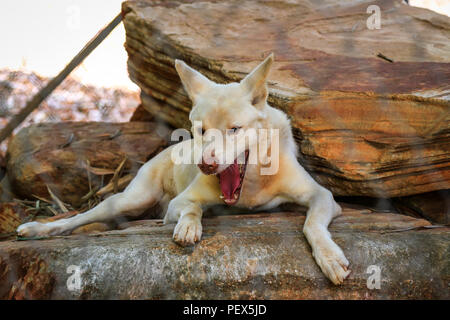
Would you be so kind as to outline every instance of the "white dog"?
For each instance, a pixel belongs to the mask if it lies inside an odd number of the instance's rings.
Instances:
[[[177,222],[173,235],[173,240],[182,245],[191,245],[201,240],[202,231],[201,219],[203,210],[213,205],[224,204],[262,210],[271,208],[285,202],[294,202],[309,207],[303,231],[312,249],[312,253],[324,274],[335,284],[340,284],[349,275],[348,262],[341,249],[336,245],[327,229],[333,218],[341,214],[341,209],[329,191],[318,184],[297,161],[297,151],[287,116],[281,111],[267,105],[268,92],[266,81],[273,59],[272,54],[239,83],[216,84],[188,66],[183,61],[175,60],[175,67],[193,104],[190,119],[192,123],[201,123],[201,126],[193,126],[194,139],[180,142],[168,148],[142,166],[135,177],[124,191],[108,198],[89,211],[70,218],[47,223],[32,222],[21,225],[17,230],[18,234],[26,237],[56,235],[70,232],[77,227],[95,222],[111,220],[124,215],[138,215],[147,208],[159,202],[165,209],[164,222]],[[239,155],[241,161],[222,161],[227,148],[216,147],[224,144],[212,144],[209,133],[212,129],[223,134],[223,139],[232,137],[239,145],[234,154]],[[195,137],[199,137],[204,147],[200,162],[174,164],[174,150],[195,150]],[[279,140],[263,144],[241,133],[251,130],[265,129],[276,130]],[[270,162],[263,164],[255,154],[256,143],[267,161],[271,152]],[[274,161],[278,162],[271,174],[262,174]],[[279,152],[275,160],[275,147]],[[250,163],[249,158],[257,161]]]

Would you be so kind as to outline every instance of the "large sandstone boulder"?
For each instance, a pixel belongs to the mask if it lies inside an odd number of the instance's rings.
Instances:
[[[123,9],[127,51],[129,55],[128,67],[131,79],[141,87],[142,106],[154,116],[175,126],[189,128],[188,115],[191,105],[174,69],[174,58],[182,59],[215,81],[222,83],[240,80],[270,52],[275,52],[275,62],[269,78],[270,104],[285,111],[291,117],[295,136],[301,151],[301,161],[317,180],[329,188],[337,195],[362,195],[376,197],[396,197],[450,188],[449,144],[450,96],[450,18],[427,10],[407,6],[398,1],[261,1],[145,1],[125,1]],[[381,10],[381,29],[369,30],[366,23],[370,15],[367,11],[368,5],[378,5]]]
[[[449,228],[429,228],[429,222],[396,214],[359,211],[346,208],[343,216],[336,219],[330,226],[330,231],[349,259],[352,272],[342,286],[337,287],[325,278],[311,256],[311,251],[301,231],[305,219],[304,215],[286,212],[267,214],[238,215],[204,218],[203,240],[194,247],[182,248],[171,240],[174,224],[165,225],[159,220],[135,221],[122,226],[122,230],[104,232],[93,235],[60,236],[41,240],[0,242],[0,297],[18,299],[408,299],[449,299],[450,264],[449,259]],[[79,271],[79,288],[73,276]]]
[[[21,130],[9,143],[7,154],[7,169],[10,182],[15,193],[24,198],[35,199],[34,195],[51,200],[47,186],[61,201],[74,205],[80,205],[83,197],[91,191],[107,185],[122,161],[126,160],[121,171],[123,175],[133,176],[140,166],[167,146],[169,139],[169,132],[168,128],[160,124],[148,122],[111,123],[91,122],[65,122],[61,123],[43,123],[29,126]]]

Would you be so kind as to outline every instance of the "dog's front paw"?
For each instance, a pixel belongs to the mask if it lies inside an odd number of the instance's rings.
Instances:
[[[30,222],[21,225],[16,229],[18,236],[23,237],[37,237],[54,235],[58,233],[58,229],[53,228],[48,224],[37,222]]]
[[[202,231],[202,227],[200,218],[189,215],[185,215],[180,218],[174,230],[173,237],[174,241],[179,244],[183,246],[193,245],[201,239]]]
[[[336,285],[342,284],[345,279],[347,278],[351,271],[348,269],[349,263],[341,249],[333,241],[331,243],[325,246],[320,246],[316,247],[313,251],[313,255],[317,263],[321,269],[324,274]]]

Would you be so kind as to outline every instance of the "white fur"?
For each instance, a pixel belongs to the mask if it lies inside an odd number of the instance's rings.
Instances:
[[[235,125],[251,128],[272,128],[280,130],[280,172],[272,177],[269,184],[259,173],[259,165],[248,166],[243,184],[241,197],[235,206],[253,208],[269,208],[284,202],[295,202],[309,207],[303,231],[312,249],[312,254],[323,272],[334,284],[341,284],[351,271],[347,268],[349,264],[342,251],[333,241],[327,227],[333,218],[341,214],[341,209],[330,192],[315,182],[297,161],[297,151],[287,116],[282,112],[269,106],[266,101],[267,97],[266,79],[273,60],[272,54],[240,83],[221,85],[214,83],[181,61],[176,61],[175,65],[185,88],[193,103],[193,108],[190,114],[190,121],[200,120],[209,128],[215,128],[223,131]],[[191,245],[200,240],[202,232],[201,217],[204,209],[213,205],[222,203],[217,176],[203,174],[195,164],[184,164],[174,165],[171,160],[172,145],[142,166],[136,176],[124,191],[108,198],[95,207],[88,211],[70,218],[47,223],[32,222],[21,225],[17,230],[19,235],[28,237],[54,235],[68,233],[80,226],[95,222],[110,220],[123,215],[138,215],[145,209],[159,202],[167,209],[163,222],[177,222],[174,230],[173,239],[181,245]],[[192,145],[191,140],[180,143]]]

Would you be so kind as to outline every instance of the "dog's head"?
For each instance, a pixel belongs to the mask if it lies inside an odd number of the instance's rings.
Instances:
[[[229,204],[234,204],[238,200],[244,177],[251,146],[257,143],[257,138],[255,134],[257,130],[263,128],[266,121],[266,113],[268,92],[266,84],[266,80],[273,61],[273,54],[271,54],[239,83],[217,84],[179,60],[175,60],[175,66],[185,89],[193,104],[189,117],[192,124],[192,134],[202,142],[202,159],[199,167],[204,174],[218,174],[220,182],[224,201]]]

